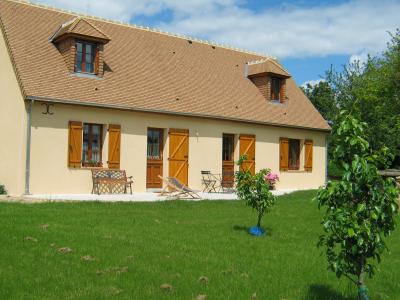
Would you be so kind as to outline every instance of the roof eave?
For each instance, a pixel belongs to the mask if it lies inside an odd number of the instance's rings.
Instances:
[[[70,33],[68,32],[50,39],[52,43],[58,43],[67,38],[73,37],[71,38],[73,38],[86,40],[103,43],[103,44],[107,44],[110,40],[109,38],[104,38],[96,37],[85,35],[74,33]]]
[[[45,97],[35,96],[26,96],[25,99],[37,101],[71,105],[75,105],[92,107],[110,109],[114,109],[128,111],[140,112],[155,113],[171,115],[191,117],[205,118],[212,119],[246,123],[279,127],[291,128],[309,130],[323,132],[327,134],[331,132],[331,129],[309,127],[305,126],[300,126],[288,124],[284,124],[271,122],[265,122],[245,119],[230,117],[217,116],[204,114],[183,112],[178,112],[163,110],[152,109],[142,108],[135,108],[112,104],[102,104],[91,102],[84,102],[77,100],[73,100],[57,99]]]

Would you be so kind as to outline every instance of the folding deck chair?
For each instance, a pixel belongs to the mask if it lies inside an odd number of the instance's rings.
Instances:
[[[173,177],[167,177],[165,178],[159,175],[157,176],[166,184],[165,188],[161,191],[161,195],[169,194],[170,197],[184,198],[185,197],[195,199],[199,199],[202,197],[197,193],[200,191],[196,191],[188,187],[179,181],[177,178]]]

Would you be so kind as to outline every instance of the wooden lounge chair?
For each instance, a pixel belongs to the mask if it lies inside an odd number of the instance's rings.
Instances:
[[[167,177],[165,178],[159,175],[158,176],[165,184],[165,188],[161,191],[161,195],[169,194],[170,197],[185,198],[199,199],[202,197],[197,193],[200,191],[196,191],[188,187],[179,181],[177,178],[173,177]]]

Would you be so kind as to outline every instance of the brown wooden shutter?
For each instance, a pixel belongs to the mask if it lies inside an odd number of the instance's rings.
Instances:
[[[113,169],[119,169],[120,167],[120,155],[121,133],[121,127],[120,125],[116,125],[110,124],[109,127],[109,139],[108,160],[108,168]]]
[[[280,92],[280,102],[283,103],[286,101],[286,81],[285,79],[281,79]]]
[[[281,138],[280,141],[280,170],[283,171],[284,171],[288,170],[289,166],[289,139],[285,138]]]
[[[305,146],[305,162],[304,169],[307,171],[312,171],[313,163],[313,141],[311,140],[305,140],[304,144]]]
[[[82,122],[70,121],[69,123],[69,127],[68,150],[68,166],[71,168],[77,168],[81,167],[82,147]]]

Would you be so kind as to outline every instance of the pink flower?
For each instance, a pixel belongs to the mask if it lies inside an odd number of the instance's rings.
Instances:
[[[277,181],[279,181],[279,176],[277,174],[273,173],[267,173],[269,174],[265,175],[265,180],[270,182],[273,183]]]

